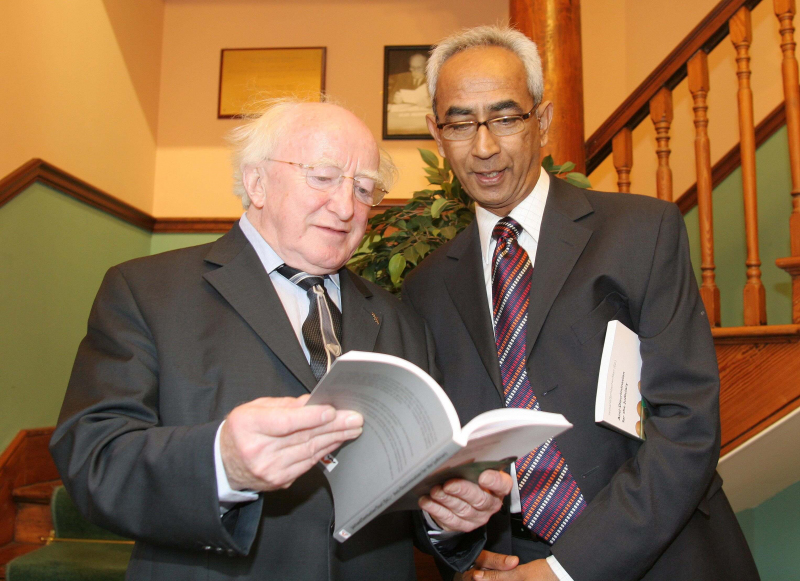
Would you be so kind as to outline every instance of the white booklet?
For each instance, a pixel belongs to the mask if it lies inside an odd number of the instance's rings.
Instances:
[[[647,416],[647,405],[641,394],[641,370],[642,364],[639,337],[618,320],[613,320],[608,323],[601,360],[596,400],[595,415],[595,422],[639,440],[645,440],[644,424]]]
[[[363,415],[365,422],[362,434],[355,440],[348,442],[322,462],[333,493],[335,512],[334,538],[342,542],[383,512],[418,508],[417,499],[435,485],[457,476],[475,481],[485,468],[501,469],[572,426],[562,415],[522,409],[502,408],[483,413],[461,428],[458,416],[450,400],[438,384],[422,369],[398,357],[374,353],[351,351],[338,358],[314,390],[307,404],[328,404],[340,409],[356,410]]]

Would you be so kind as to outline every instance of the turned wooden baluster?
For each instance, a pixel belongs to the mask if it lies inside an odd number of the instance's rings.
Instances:
[[[766,313],[765,290],[761,280],[758,233],[756,170],[756,150],[752,91],[750,85],[751,74],[749,49],[752,41],[752,32],[750,10],[745,6],[738,10],[729,21],[730,38],[736,50],[737,74],[739,87],[737,95],[738,101],[741,168],[744,205],[747,254],[747,279],[744,289],[744,325],[766,325]]]
[[[792,181],[792,212],[790,216],[790,239],[791,257],[776,260],[777,265],[792,275],[792,319],[794,324],[800,324],[800,87],[798,83],[798,64],[796,59],[793,20],[796,13],[795,0],[774,0],[774,11],[779,21],[783,56],[782,65],[790,165]]]
[[[622,193],[630,193],[630,174],[633,162],[632,145],[632,134],[631,130],[627,128],[623,128],[620,132],[616,134],[612,140],[613,162],[618,175],[618,191]]]
[[[700,233],[702,282],[700,290],[710,324],[714,326],[720,326],[720,294],[715,282],[712,195],[712,182],[710,152],[710,144],[707,131],[708,122],[706,97],[709,90],[709,79],[707,54],[700,49],[687,63],[688,77],[688,86],[693,99],[694,123],[696,131],[695,148],[697,186],[697,201]]]
[[[657,198],[672,202],[673,197],[672,172],[669,163],[670,150],[669,145],[670,137],[669,133],[673,115],[672,92],[664,86],[650,101],[650,115],[656,131],[658,166],[656,179],[657,193]]]

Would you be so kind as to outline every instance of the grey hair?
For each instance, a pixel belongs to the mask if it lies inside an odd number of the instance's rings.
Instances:
[[[505,26],[480,26],[461,31],[443,39],[433,49],[426,68],[426,74],[428,87],[432,100],[434,115],[436,115],[436,88],[441,67],[450,57],[469,48],[489,46],[495,46],[507,49],[516,55],[522,63],[526,72],[528,89],[536,107],[543,100],[544,84],[541,62],[536,44],[521,32],[513,28]]]
[[[257,165],[272,155],[288,127],[288,122],[291,118],[290,113],[299,106],[313,101],[309,99],[292,97],[266,100],[259,103],[259,112],[248,116],[248,120],[242,125],[232,130],[227,138],[233,149],[234,182],[233,193],[240,198],[244,209],[248,209],[251,201],[243,183],[243,171],[246,166]],[[380,156],[377,180],[380,187],[388,191],[397,180],[398,170],[387,152],[379,148]],[[331,104],[329,100],[324,98],[324,102]]]

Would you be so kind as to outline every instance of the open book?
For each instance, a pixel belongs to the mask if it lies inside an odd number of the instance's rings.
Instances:
[[[383,512],[418,508],[416,500],[433,486],[456,476],[475,481],[485,468],[501,469],[571,426],[562,415],[514,408],[501,408],[479,415],[462,428],[457,413],[444,391],[424,370],[400,358],[381,354],[352,351],[338,358],[311,394],[308,404],[328,404],[340,409],[356,410],[363,415],[365,422],[362,434],[355,440],[348,442],[322,462],[333,493],[335,512],[334,538],[342,542]]]
[[[641,393],[641,372],[642,362],[640,352],[640,342],[638,336],[618,320],[612,320],[608,324],[601,360],[596,400],[595,417],[596,423],[609,427],[633,438],[640,440],[645,440],[644,424],[647,416],[647,407]]]

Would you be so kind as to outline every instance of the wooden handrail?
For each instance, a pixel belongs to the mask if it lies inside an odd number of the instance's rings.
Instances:
[[[728,35],[728,21],[739,9],[745,6],[751,9],[759,4],[761,0],[722,0],[676,47],[586,141],[586,172],[588,176],[611,153],[613,137],[624,128],[632,130],[648,116],[650,100],[664,87],[673,90],[687,75],[686,63],[697,51],[702,50],[708,53]]]

